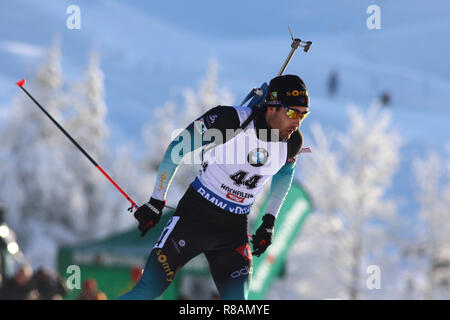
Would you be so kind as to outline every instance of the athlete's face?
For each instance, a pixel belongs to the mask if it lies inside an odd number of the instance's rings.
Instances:
[[[296,119],[291,119],[287,116],[285,108],[281,107],[272,107],[268,106],[266,114],[266,121],[271,129],[278,129],[280,133],[280,137],[283,139],[289,139],[292,133],[296,131],[300,127],[302,120],[300,118]],[[299,106],[293,106],[288,108],[290,108],[302,113],[309,111],[309,107]]]

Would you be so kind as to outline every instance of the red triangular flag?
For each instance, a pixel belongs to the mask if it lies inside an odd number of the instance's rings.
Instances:
[[[26,81],[25,79],[20,80],[22,81],[17,82],[17,84],[19,87],[23,87]]]

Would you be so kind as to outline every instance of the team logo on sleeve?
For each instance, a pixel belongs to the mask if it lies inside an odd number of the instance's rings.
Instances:
[[[219,116],[216,114],[211,114],[207,116],[205,115],[203,118],[203,119],[207,128],[210,128],[214,123]]]
[[[211,125],[214,124],[215,120],[217,119],[218,115],[209,115],[209,122]]]
[[[161,192],[165,187],[165,181],[167,178],[166,176],[167,172],[165,171],[164,170],[160,177],[160,181],[158,191]]]
[[[258,167],[262,166],[268,161],[268,157],[269,157],[268,151],[263,148],[256,148],[249,152],[247,159],[248,163],[254,167]]]

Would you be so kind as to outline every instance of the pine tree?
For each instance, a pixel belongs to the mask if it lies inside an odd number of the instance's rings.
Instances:
[[[152,172],[147,172],[136,165],[136,159],[131,156],[136,154],[133,145],[129,144],[119,146],[111,152],[113,161],[112,161],[108,171],[115,181],[120,181],[120,185],[137,204],[138,206],[148,201],[152,190],[152,186],[156,178],[156,173]],[[110,233],[126,230],[133,226],[137,228],[137,223],[130,212],[126,210],[132,205],[123,198],[113,187],[108,187],[106,197],[108,199],[105,220],[105,225]]]
[[[7,219],[9,223],[16,231],[19,236],[19,244],[24,248],[25,254],[33,263],[47,265],[52,267],[48,254],[54,258],[56,251],[54,244],[74,240],[75,236],[72,230],[77,230],[78,216],[85,210],[85,206],[80,187],[75,183],[76,179],[64,160],[64,145],[67,144],[59,131],[36,107],[27,97],[22,96],[15,101],[10,113],[10,117],[5,124],[5,129],[1,134],[3,169],[1,173],[0,190],[0,199],[9,207]],[[28,85],[37,100],[41,102],[57,121],[63,123],[63,105],[62,90],[63,78],[60,58],[59,41],[50,48],[47,59],[38,69],[36,77],[31,80]],[[43,248],[35,247],[40,242],[47,242],[48,253]]]
[[[414,172],[418,186],[416,197],[420,205],[419,214],[419,218],[421,229],[419,233],[418,240],[414,245],[408,248],[414,252],[409,257],[415,261],[425,260],[425,267],[414,270],[420,275],[427,280],[425,286],[419,286],[423,298],[428,299],[449,299],[450,295],[450,274],[449,270],[450,258],[450,166],[449,156],[445,162],[438,153],[430,151],[424,159],[416,159],[414,162]],[[415,279],[411,280],[415,283]]]
[[[104,148],[106,141],[107,133],[106,114],[107,110],[105,101],[104,76],[100,68],[100,59],[98,54],[93,52],[90,58],[89,65],[82,80],[74,85],[71,91],[68,95],[67,100],[71,105],[73,111],[67,122],[68,129],[80,145],[99,163],[105,163],[106,159]],[[77,178],[77,182],[81,187],[83,191],[83,196],[87,207],[83,217],[84,225],[82,229],[85,237],[100,237],[108,233],[109,220],[106,205],[105,191],[107,182],[85,157],[80,154],[78,150],[71,145],[67,143],[66,161]]]

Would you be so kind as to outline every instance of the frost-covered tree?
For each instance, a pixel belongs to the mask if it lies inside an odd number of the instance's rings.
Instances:
[[[325,134],[321,126],[317,124],[313,125],[312,154],[298,160],[305,186],[312,196],[316,212],[309,217],[289,256],[288,277],[278,285],[288,286],[283,295],[277,294],[276,285],[272,292],[272,297],[283,298],[353,299],[381,296],[387,292],[388,288],[380,288],[384,291],[370,291],[367,287],[369,265],[379,266],[384,285],[389,284],[391,265],[396,263],[387,252],[393,235],[391,231],[396,227],[397,218],[395,202],[385,196],[399,160],[400,137],[390,126],[390,115],[373,104],[365,115],[355,107],[348,108],[350,124],[347,132]]]
[[[110,195],[112,189],[108,182],[45,115],[25,96],[16,99],[0,136],[2,147],[0,154],[2,166],[0,170],[0,199],[9,207],[7,220],[17,232],[26,256],[34,266],[44,265],[53,268],[58,246],[105,235],[118,229],[110,199],[116,199]],[[100,60],[97,54],[92,55],[83,79],[71,86],[69,90],[63,87],[63,76],[60,59],[59,42],[50,48],[47,60],[37,70],[36,76],[26,85],[37,99],[60,124],[65,127],[80,145],[95,159],[107,168],[110,160],[104,150],[107,136],[106,111],[103,74],[100,67]]]
[[[6,122],[0,136],[2,148],[1,157],[2,167],[0,183],[0,198],[9,209],[7,219],[9,224],[16,230],[19,237],[19,243],[24,249],[26,257],[35,265],[49,265],[48,257],[56,253],[56,243],[74,240],[74,233],[67,230],[82,232],[78,217],[85,211],[85,204],[80,186],[76,182],[76,178],[65,161],[64,146],[67,142],[58,130],[36,107],[27,97],[22,96],[15,100],[10,112],[10,116]],[[28,86],[38,101],[47,108],[57,121],[63,121],[62,89],[63,79],[60,57],[59,43],[55,43],[50,49],[46,60],[39,68],[35,77],[29,82]]]
[[[177,118],[172,115],[178,114],[175,109],[175,105],[172,101],[167,101],[164,106],[156,108],[153,113],[153,117],[150,125],[145,126],[143,130],[143,136],[148,152],[146,155],[143,166],[145,170],[149,170],[151,172],[157,172],[163,154],[170,142],[173,134],[176,129],[176,124]]]
[[[231,105],[233,102],[233,97],[230,91],[227,87],[219,87],[218,70],[218,62],[214,58],[208,61],[206,74],[202,80],[196,93],[192,88],[185,88],[183,92],[184,102],[183,114],[186,118],[182,121],[180,121],[179,125],[187,124],[201,114],[218,105]]]
[[[68,130],[78,143],[99,163],[105,163],[106,157],[104,149],[107,135],[106,115],[107,111],[105,100],[104,76],[100,66],[100,59],[98,54],[93,52],[83,78],[72,87],[70,92],[66,96],[66,102],[70,107],[71,111],[66,122]],[[110,220],[106,209],[105,192],[107,181],[89,161],[71,144],[66,143],[66,161],[77,178],[77,183],[81,186],[86,207],[83,218],[84,224],[84,233],[86,237],[102,237],[108,232],[108,225],[113,224]]]
[[[91,154],[97,158],[104,156],[104,146],[107,135],[106,115],[107,111],[105,100],[104,75],[100,67],[100,57],[98,53],[92,52],[87,70],[85,71],[84,78],[73,86],[68,98],[68,102],[73,111],[67,122],[68,129],[76,136],[76,140],[81,143],[86,150]]]
[[[118,146],[112,153],[112,157],[113,161],[110,167],[110,174],[115,181],[119,182],[124,191],[139,205],[147,201],[152,186],[156,177],[156,173],[149,173],[143,174],[141,169],[136,166],[136,159],[129,155],[137,154],[131,144]],[[125,230],[133,226],[137,226],[137,222],[127,210],[131,206],[115,188],[110,185],[107,189],[107,193],[106,197],[108,200],[106,204],[107,208],[103,217],[109,233],[113,233]]]
[[[415,160],[414,165],[414,171],[418,186],[416,197],[420,204],[419,215],[420,237],[416,244],[414,252],[417,260],[425,260],[425,266],[421,270],[421,275],[425,280],[425,285],[419,286],[423,298],[430,299],[450,299],[450,180],[450,147],[448,147],[448,158],[444,161],[440,155],[435,152],[429,152],[425,158]],[[415,283],[415,279],[410,280]]]

